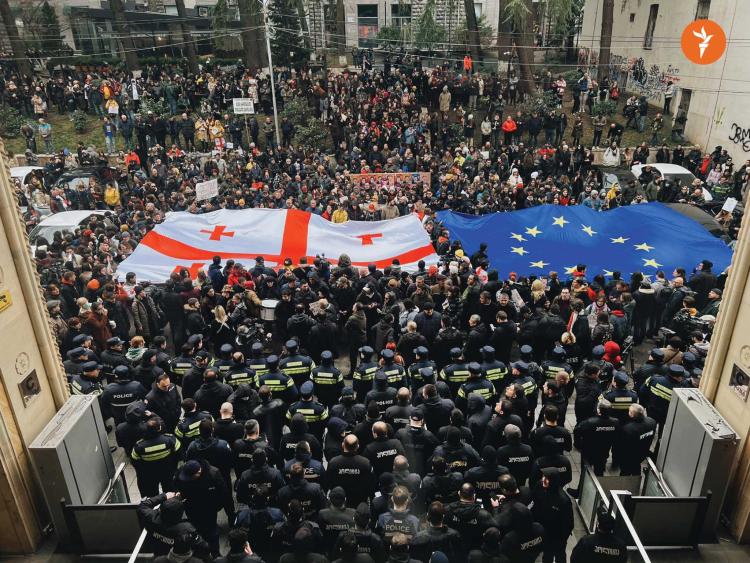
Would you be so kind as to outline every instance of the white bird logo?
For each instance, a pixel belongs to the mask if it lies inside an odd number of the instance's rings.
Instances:
[[[705,52],[708,47],[713,35],[708,35],[706,32],[705,27],[701,27],[700,33],[693,31],[693,35],[701,40],[699,44],[699,57],[701,60]]]

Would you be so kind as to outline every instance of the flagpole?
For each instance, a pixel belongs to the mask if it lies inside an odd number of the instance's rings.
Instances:
[[[262,4],[263,9],[267,54],[271,84],[272,101],[273,105],[275,137],[278,148],[281,144],[279,126],[277,106],[276,100],[275,85],[269,32],[268,17],[268,8],[270,0],[263,0]]]

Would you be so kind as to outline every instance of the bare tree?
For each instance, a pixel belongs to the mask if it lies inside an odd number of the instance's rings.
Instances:
[[[611,47],[613,24],[614,0],[604,0],[603,4],[602,17],[600,40],[600,47],[598,65],[598,79],[600,80],[609,74]]]
[[[7,0],[0,0],[0,16],[2,18],[11,47],[14,58],[17,62],[18,67],[21,74],[32,75],[32,70],[28,58],[26,57],[24,45],[19,35],[14,18]]]
[[[184,45],[184,49],[188,62],[188,66],[191,73],[197,73],[198,69],[198,63],[195,45],[192,39],[190,27],[187,21],[187,15],[184,0],[175,0],[177,12],[180,19],[180,24],[182,39]]]
[[[481,60],[481,41],[475,9],[473,0],[464,0],[464,4],[468,42],[469,44],[469,50],[476,65]]]
[[[126,68],[130,71],[136,70],[140,68],[137,53],[133,39],[129,32],[123,4],[122,0],[110,0],[109,4],[116,24],[116,28],[119,39],[118,40],[125,60]]]
[[[296,8],[300,24],[300,28],[303,36],[304,45],[308,50],[311,49],[311,40],[307,18],[304,4],[304,0],[295,0]]]
[[[241,35],[243,46],[245,66],[249,68],[264,66],[266,61],[265,50],[264,20],[259,0],[240,0],[240,21],[242,29]]]

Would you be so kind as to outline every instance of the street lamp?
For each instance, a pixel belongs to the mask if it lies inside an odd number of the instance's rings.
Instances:
[[[268,20],[268,8],[271,0],[262,0],[266,42],[267,54],[271,84],[271,88],[276,139],[277,147],[281,145],[280,136],[279,125],[275,89],[275,83],[272,60]]]

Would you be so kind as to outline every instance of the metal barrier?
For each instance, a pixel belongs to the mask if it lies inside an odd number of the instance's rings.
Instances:
[[[629,495],[628,491],[612,491],[611,498],[610,513],[615,519],[615,534],[619,537],[624,540],[629,547],[633,545],[643,563],[650,563],[650,559],[626,510],[620,498],[620,494]],[[629,542],[626,538],[630,538]]]
[[[145,535],[137,514],[137,504],[131,503],[125,478],[125,463],[121,463],[117,468],[108,486],[96,504],[86,505],[73,505],[62,503],[62,508],[66,523],[71,535],[74,550],[84,558],[113,558],[124,559],[133,556],[133,545],[137,547],[135,556],[146,556],[140,553]]]

